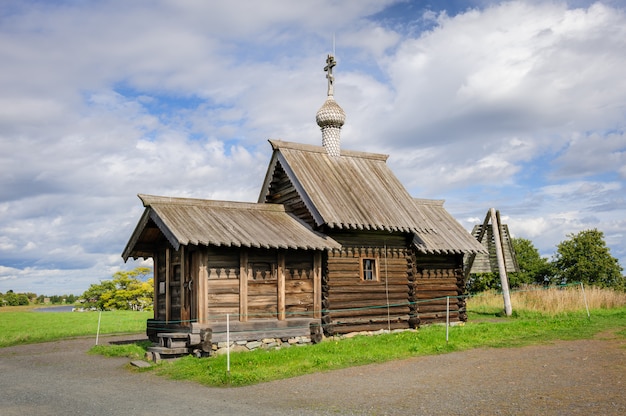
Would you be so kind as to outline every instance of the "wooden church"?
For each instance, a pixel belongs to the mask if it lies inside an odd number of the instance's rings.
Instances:
[[[148,335],[155,340],[160,332],[181,331],[211,333],[223,333],[226,319],[242,339],[299,334],[330,335],[365,330],[414,328],[424,323],[445,322],[447,297],[451,297],[450,320],[466,321],[464,293],[465,280],[463,270],[464,256],[486,251],[444,208],[442,201],[413,198],[387,166],[386,155],[340,149],[340,132],[345,120],[344,110],[334,101],[333,78],[334,57],[327,58],[328,97],[315,118],[322,131],[322,147],[274,140],[269,141],[273,151],[257,203],[247,203],[140,195],[145,210],[123,252],[123,258],[152,258],[154,262],[154,318],[148,321]]]

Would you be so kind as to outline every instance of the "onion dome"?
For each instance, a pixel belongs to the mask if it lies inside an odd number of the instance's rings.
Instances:
[[[346,116],[344,110],[339,106],[332,96],[329,96],[328,98],[322,106],[318,111],[316,115],[316,121],[320,128],[331,127],[340,128],[344,125]]]

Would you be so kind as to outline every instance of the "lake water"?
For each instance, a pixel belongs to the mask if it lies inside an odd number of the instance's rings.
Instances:
[[[42,308],[35,308],[34,311],[39,312],[72,312],[74,306],[70,305],[62,305],[60,306],[54,306]]]

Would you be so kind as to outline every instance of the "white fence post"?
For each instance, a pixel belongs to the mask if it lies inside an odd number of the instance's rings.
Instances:
[[[230,380],[230,329],[229,314],[227,314],[227,364],[227,372],[229,380]]]
[[[448,343],[449,335],[449,317],[450,313],[449,308],[449,302],[450,298],[448,295],[446,298],[447,301],[446,305],[446,343]]]
[[[100,311],[99,314],[97,330],[96,341],[95,345],[97,346],[99,341],[99,336],[101,320],[102,311]]]
[[[582,282],[580,282],[580,284],[582,292],[585,305],[587,314],[588,315],[588,319],[590,319],[590,314],[588,304],[586,297],[585,291],[584,290],[584,286]]]

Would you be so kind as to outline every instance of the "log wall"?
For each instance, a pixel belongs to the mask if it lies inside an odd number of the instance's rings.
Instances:
[[[408,302],[409,290],[407,257],[410,253],[407,248],[405,237],[400,235],[369,233],[344,233],[331,236],[342,244],[342,249],[329,252],[325,260],[322,287],[323,324],[326,334],[337,334],[358,331],[369,331],[381,329],[409,328],[410,308]],[[363,258],[371,258],[376,260],[378,278],[374,281],[363,281],[361,263]]]
[[[171,323],[181,322],[181,301],[193,312],[194,316],[208,322],[225,321],[227,313],[235,321],[260,320],[281,320],[293,318],[320,318],[320,308],[322,324],[326,334],[339,334],[357,331],[375,331],[381,329],[414,328],[423,323],[446,322],[446,297],[450,297],[451,321],[466,321],[465,299],[456,298],[465,293],[461,255],[427,255],[415,252],[405,236],[400,234],[361,232],[348,232],[331,235],[342,244],[342,249],[330,251],[324,254],[301,250],[274,250],[216,247],[197,247],[189,251],[192,261],[183,261],[184,254],[168,249],[159,250],[155,256],[155,320]],[[197,290],[190,301],[182,299],[182,267],[187,267],[196,288],[202,288],[202,295]],[[375,259],[377,266],[375,280],[364,280],[362,273],[362,258]],[[322,278],[315,279],[316,269]]]
[[[416,303],[414,310],[418,323],[434,323],[446,321],[447,297],[450,297],[449,303],[450,311],[450,321],[467,321],[467,316],[465,306],[465,299],[458,297],[465,294],[465,285],[462,267],[462,255],[441,255],[437,256],[421,254],[416,254],[411,262],[415,265],[413,279],[412,302]]]

